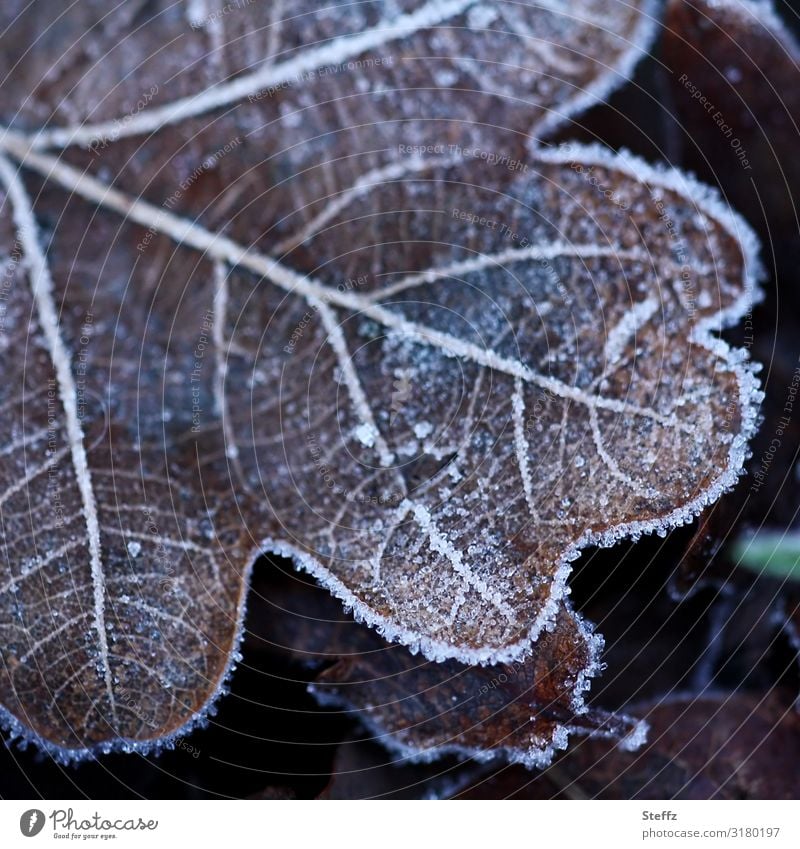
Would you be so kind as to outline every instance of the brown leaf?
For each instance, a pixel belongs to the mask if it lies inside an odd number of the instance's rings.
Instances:
[[[753,419],[751,377],[724,346],[712,344],[705,325],[723,305],[725,321],[744,306],[748,294],[735,279],[701,277],[696,284],[719,287],[699,292],[697,315],[684,315],[680,297],[650,278],[651,294],[629,299],[614,272],[621,262],[627,274],[643,274],[646,266],[628,235],[629,213],[598,207],[597,192],[578,170],[541,155],[538,181],[509,179],[504,187],[505,219],[532,236],[531,247],[507,248],[494,228],[440,233],[437,243],[422,241],[396,212],[391,219],[407,236],[392,254],[381,250],[379,267],[405,272],[389,306],[368,294],[386,283],[373,283],[355,295],[311,280],[248,252],[238,258],[243,267],[264,268],[276,286],[251,302],[251,280],[243,273],[224,274],[193,293],[192,307],[206,317],[226,289],[227,385],[252,388],[253,400],[228,410],[227,453],[242,491],[257,494],[263,467],[272,469],[268,513],[253,507],[247,513],[256,535],[275,528],[260,547],[289,553],[388,635],[422,647],[430,656],[487,661],[516,660],[557,614],[570,560],[587,541],[612,542],[622,534],[663,528],[682,520],[735,479]],[[744,260],[712,203],[700,200],[703,225],[717,228],[710,247],[691,227],[695,209],[655,171],[643,186],[629,168],[596,156],[593,177],[613,183],[654,252],[661,237],[654,209],[641,200],[654,190],[685,228],[685,236],[699,257],[732,252],[729,268]],[[378,189],[361,202],[379,203],[382,209],[405,209],[404,194],[448,185],[447,201],[437,194],[427,204],[435,219],[438,199],[451,226],[453,204],[502,215],[493,193],[474,184],[493,184],[494,172],[479,170],[471,185],[433,167],[431,178]],[[184,426],[217,434],[215,369],[206,371],[207,401],[196,423],[194,399],[183,398]],[[584,236],[585,251],[555,241],[554,224],[534,226],[520,193],[533,204],[536,185],[547,203],[540,216]],[[589,282],[592,290],[563,295],[545,266],[530,260],[555,242],[554,256],[573,288]],[[191,375],[194,341],[176,333],[169,342]],[[184,240],[195,247],[215,244],[214,234],[180,225]],[[343,400],[319,418],[313,407],[338,382]],[[585,343],[577,327],[591,326],[599,314],[607,321],[607,335]],[[123,198],[131,219],[160,221],[156,210]],[[557,209],[558,201],[589,190],[581,212]],[[335,479],[320,458],[342,439]],[[598,250],[601,221],[608,234],[615,225],[622,243]],[[308,290],[305,306],[278,294],[286,286]],[[472,284],[450,303],[453,275]],[[664,357],[683,376],[679,384],[659,370]],[[645,344],[632,358],[630,321]],[[452,384],[453,351],[461,355],[461,381]],[[410,379],[401,393],[391,378],[404,368]],[[732,412],[731,432],[717,430],[716,420]],[[88,195],[101,189],[81,176],[76,183]],[[547,303],[544,335],[532,333]],[[161,213],[160,226],[168,231],[179,222]],[[356,365],[346,352],[362,337]],[[682,318],[688,323],[681,336],[668,336]],[[417,210],[412,226],[431,232]],[[670,273],[670,258],[659,261],[657,273]],[[316,253],[324,261],[331,228]],[[564,356],[548,356],[557,336]],[[340,236],[353,246],[364,240],[357,234]],[[261,453],[271,443],[281,447],[278,456]],[[367,242],[365,263],[372,268],[374,250]],[[477,509],[501,501],[505,512]],[[510,263],[519,267],[510,281],[504,272]],[[50,162],[48,157],[29,155],[28,163]],[[584,361],[572,360],[580,339]],[[280,431],[282,420],[294,421],[291,431]],[[330,531],[343,535],[331,549]],[[261,326],[272,330],[260,346]],[[250,404],[265,405],[253,418]],[[377,321],[391,332],[375,334]],[[341,223],[347,231],[361,216]],[[375,551],[383,551],[378,576]],[[583,217],[593,203],[595,219]]]
[[[527,4],[465,0],[381,0],[323,8],[309,0],[295,0],[280,7],[255,2],[197,19],[189,4],[132,1],[110,10],[102,0],[85,0],[67,13],[40,2],[35,9],[16,0],[3,5],[0,29],[3,33],[2,78],[13,72],[18,91],[4,87],[0,107],[23,129],[42,130],[40,145],[105,145],[106,141],[142,134],[244,100],[233,124],[251,132],[275,120],[285,126],[270,128],[269,139],[292,128],[298,142],[313,127],[317,132],[317,144],[302,145],[286,156],[308,157],[313,149],[325,149],[325,135],[357,124],[351,119],[369,103],[376,126],[382,116],[399,124],[446,117],[459,123],[453,141],[477,141],[483,131],[474,126],[472,140],[458,133],[491,107],[491,124],[539,135],[604,97],[625,80],[653,35],[657,4],[651,0],[581,0],[567,11],[557,3]],[[380,138],[398,140],[396,126],[364,128],[373,143]],[[422,126],[408,128],[412,135],[423,138]]]
[[[798,138],[797,117],[800,99],[796,84],[800,49],[770,1],[744,4],[734,0],[671,0],[667,7],[662,55],[671,72],[673,103],[686,134],[684,163],[721,186],[732,203],[780,251],[783,240],[796,244],[797,222],[793,198],[800,183],[800,165],[795,154]]]
[[[458,764],[441,765],[412,764],[396,759],[379,746],[363,741],[345,741],[338,748],[334,759],[330,781],[320,795],[320,799],[417,799],[444,798],[451,795],[459,788],[464,786],[473,770],[465,769]]]
[[[681,524],[737,480],[759,395],[746,359],[713,335],[748,310],[759,271],[748,229],[712,195],[680,175],[583,147],[510,159],[508,132],[544,133],[554,118],[587,102],[582,91],[608,89],[612,67],[625,73],[644,40],[639,7],[609,1],[586,6],[602,25],[564,29],[564,14],[549,7],[490,6],[512,35],[475,20],[471,2],[407,3],[388,24],[383,2],[346,18],[302,6],[265,52],[289,50],[249,71],[243,53],[225,71],[194,63],[192,48],[158,51],[179,7],[164,8],[142,35],[104,54],[86,87],[74,77],[87,44],[78,44],[52,78],[39,80],[25,53],[7,116],[34,105],[2,138],[2,178],[21,244],[5,222],[13,305],[3,364],[13,376],[0,399],[10,440],[2,457],[7,586],[3,595],[6,723],[64,757],[163,740],[199,721],[233,661],[249,567],[256,549],[288,554],[383,633],[434,658],[497,664],[535,653],[536,674],[516,682],[523,694],[534,684],[555,700],[593,669],[587,636],[563,600],[570,563],[582,547]],[[131,100],[128,70],[146,56],[157,79],[177,65],[188,68],[158,103]],[[53,509],[42,452],[53,430],[66,523],[51,528],[40,519]],[[123,19],[96,19],[95,36],[114,42],[137,10],[128,8]],[[529,87],[532,103],[518,104],[504,89],[510,62]],[[476,73],[471,46],[491,65],[475,94],[454,96]],[[389,42],[399,53],[365,77],[363,66]],[[95,21],[95,4],[86,4],[61,39]],[[18,42],[32,44],[42,20],[23,16]],[[124,76],[126,80],[94,114],[96,91]],[[508,106],[507,130],[485,123],[501,101]],[[425,745],[450,746],[445,728],[426,729]],[[469,145],[450,163],[448,126]],[[442,89],[447,93],[435,123],[423,122]],[[447,155],[424,159],[431,138],[445,145]],[[70,119],[54,130],[55,103],[70,111]],[[234,190],[218,199],[209,171]],[[242,140],[253,120],[261,129],[249,147]],[[91,155],[48,151],[89,144]],[[212,128],[178,153],[198,126]],[[98,330],[82,343],[87,313]],[[255,182],[236,185],[256,161]],[[489,700],[477,707],[480,720],[493,712]],[[202,38],[220,36],[206,21]],[[52,416],[46,386],[54,378]],[[464,123],[481,129],[463,139]]]
[[[638,747],[647,727],[625,716],[611,715],[598,710],[585,711],[582,695],[589,677],[598,671],[591,644],[581,638],[580,625],[565,611],[558,617],[553,631],[539,638],[533,659],[508,665],[466,667],[452,660],[437,664],[413,656],[403,647],[391,646],[381,653],[369,652],[341,661],[320,675],[313,691],[323,704],[341,704],[355,712],[379,742],[406,758],[426,761],[447,754],[467,755],[482,760],[499,755],[530,768],[548,764],[555,750],[565,748],[571,734],[628,738],[627,746]]]
[[[310,689],[323,705],[342,706],[353,712],[376,740],[404,760],[427,761],[450,754],[485,760],[498,757],[530,767],[547,765],[557,749],[564,749],[571,734],[626,738],[626,745],[636,747],[644,738],[646,727],[629,717],[586,708],[584,698],[591,678],[599,672],[602,639],[591,633],[584,622],[564,605],[552,631],[541,636],[531,658],[510,665],[468,666],[455,661],[432,663],[400,646],[388,644],[372,631],[342,617],[339,606],[323,590],[293,578],[270,585],[259,603],[257,620],[263,624],[254,641],[289,651],[300,662],[315,664],[328,662]]]
[[[682,163],[718,186],[769,244],[768,258],[775,275],[765,306],[746,319],[741,337],[756,358],[770,363],[765,382],[764,423],[753,445],[749,487],[739,494],[743,517],[756,529],[767,523],[783,530],[795,523],[799,481],[791,471],[797,463],[800,446],[800,422],[793,408],[798,382],[797,361],[798,305],[794,278],[799,248],[796,201],[800,185],[800,164],[797,159],[799,95],[797,85],[800,45],[778,13],[781,5],[770,2],[740,3],[733,0],[673,0],[669,3],[664,38],[664,60],[669,70],[674,111],[686,134]]]
[[[321,14],[317,4],[294,0],[282,15],[268,4],[253,4],[191,30],[175,3],[153,3],[140,13],[139,27],[120,44],[113,27],[114,14],[103,17],[109,36],[95,31],[93,41],[107,47],[96,67],[50,81],[22,111],[36,106],[36,145],[66,147],[67,159],[128,191],[279,256],[324,226],[331,208],[369,190],[371,185],[416,174],[426,158],[437,157],[450,161],[490,161],[514,171],[523,169],[527,146],[623,82],[648,45],[654,31],[654,0],[583,0],[568,12],[557,4],[475,3],[470,0],[380,2],[334,7]],[[98,105],[96,76],[116,83]],[[167,39],[170,50],[154,50],[149,44]],[[141,140],[157,127],[157,145]],[[17,101],[7,109],[19,126]],[[14,73],[33,60],[21,55]],[[10,33],[27,19],[24,15],[12,22]]]
[[[195,725],[220,690],[235,653],[249,546],[232,510],[221,433],[213,431],[191,438],[193,399],[211,404],[212,363],[193,382],[191,352],[208,333],[194,304],[181,303],[181,291],[158,285],[147,270],[132,263],[129,228],[112,219],[95,217],[90,240],[82,237],[92,209],[72,198],[48,248],[59,325],[49,307],[49,274],[38,251],[32,222],[18,218],[21,235],[17,244],[3,210],[4,245],[14,245],[3,314],[3,432],[7,435],[1,459],[4,569],[0,590],[0,629],[4,658],[0,673],[6,724],[57,753],[135,744],[183,733]],[[170,247],[161,273],[194,280],[195,256]],[[172,316],[186,334],[178,340],[163,317],[149,318],[142,301],[158,316]],[[17,184],[7,199],[23,209]],[[103,286],[84,269],[104,269]],[[55,213],[59,206],[45,200],[42,207]]]
[[[763,698],[749,695],[715,694],[692,698],[673,697],[638,708],[651,726],[648,745],[638,752],[626,753],[605,740],[585,740],[540,774],[509,770],[481,781],[458,798],[549,798],[553,797],[627,799],[795,799],[800,789],[796,764],[800,751],[800,717],[778,694]]]
[[[268,492],[264,548],[294,559],[388,638],[418,648],[433,660],[453,657],[465,662],[504,662],[522,657],[554,615],[572,562],[581,548],[682,524],[736,480],[754,424],[755,381],[740,355],[712,340],[710,332],[746,308],[756,258],[733,240],[736,230],[711,201],[685,195],[672,176],[583,148],[533,159],[524,178],[472,164],[453,170],[432,164],[428,173],[375,188],[332,217],[307,249],[287,258],[311,286],[305,303],[287,300],[280,287],[257,287],[243,271],[230,276],[228,387],[249,387],[247,402],[232,408],[230,430],[246,485],[257,493],[279,443],[280,461]],[[681,274],[665,214],[684,240],[693,302],[680,287],[661,284]],[[390,221],[403,240],[390,242],[378,234]],[[613,187],[619,204],[611,204],[595,184]],[[321,410],[331,385],[337,395]]]

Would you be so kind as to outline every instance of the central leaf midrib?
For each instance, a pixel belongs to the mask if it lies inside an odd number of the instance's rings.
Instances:
[[[192,247],[216,259],[251,270],[285,291],[302,296],[309,302],[315,299],[362,313],[388,328],[401,331],[452,356],[461,356],[483,366],[522,380],[586,407],[648,418],[663,426],[691,433],[691,428],[671,415],[663,415],[652,409],[586,392],[552,377],[539,374],[517,360],[511,360],[440,331],[410,322],[398,314],[355,293],[333,289],[296,271],[274,259],[251,250],[222,235],[207,230],[191,220],[182,218],[139,198],[134,198],[64,163],[57,157],[31,150],[27,139],[7,130],[0,145],[27,167],[103,208],[112,210],[155,233],[166,235],[179,245]]]

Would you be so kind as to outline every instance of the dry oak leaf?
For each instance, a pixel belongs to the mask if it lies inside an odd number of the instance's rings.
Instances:
[[[677,695],[631,707],[651,724],[648,743],[637,752],[626,752],[604,740],[585,740],[558,759],[549,769],[537,774],[510,767],[455,795],[459,798],[488,798],[547,799],[551,798],[656,799],[797,799],[800,787],[796,765],[800,750],[800,720],[784,690],[765,694],[710,692],[701,696]]]
[[[80,3],[84,16],[96,8],[95,17],[75,23],[71,11],[41,33],[49,14],[20,12],[6,29],[8,72],[18,84],[0,91],[0,112],[15,129],[27,129],[36,148],[63,147],[67,159],[118,187],[277,256],[325,226],[325,215],[353,194],[420,169],[431,151],[454,161],[481,157],[521,170],[526,146],[624,82],[652,39],[657,4],[648,0],[591,0],[573,4],[555,0],[530,5],[513,2],[368,2],[320,8],[316,3],[251,4],[194,29],[178,3],[148,3],[122,40],[131,3],[109,13],[104,4]],[[18,46],[52,41],[59,26],[68,27],[59,43],[57,69],[38,52]],[[86,40],[73,36],[97,18],[91,37],[93,62],[85,62]],[[14,97],[20,89],[31,97]]]
[[[521,658],[557,617],[570,565],[580,547],[681,523],[736,480],[754,422],[757,391],[744,357],[711,335],[749,307],[756,263],[749,231],[712,196],[678,176],[588,148],[538,155],[523,178],[476,162],[457,171],[432,163],[430,173],[380,187],[358,199],[315,240],[317,261],[312,275],[298,251],[296,270],[105,186],[44,154],[24,153],[25,164],[75,193],[123,213],[131,223],[152,227],[215,262],[189,296],[196,316],[214,315],[204,339],[224,365],[205,373],[209,412],[201,436],[228,442],[208,456],[231,463],[228,476],[243,496],[254,496],[244,515],[260,549],[288,554],[387,636],[435,658],[494,663]],[[89,463],[65,368],[44,261],[26,217],[27,199],[11,164],[3,169],[31,267],[40,328],[31,328],[57,368],[71,457],[93,553],[84,567],[51,556],[51,569],[86,570],[83,618],[40,646],[30,629],[54,630],[44,570],[33,560],[25,586],[35,597],[21,607],[14,594],[27,575],[13,559],[6,620],[20,643],[13,675],[34,674],[31,701],[41,712],[42,688],[49,697],[49,723],[65,702],[50,695],[64,676],[48,656],[79,640],[104,668],[105,689],[95,693],[76,670],[70,684],[105,718],[114,699],[115,661],[93,634],[103,632],[111,563],[102,559],[83,468]],[[9,497],[28,498],[24,449],[34,420],[26,420],[11,445]],[[170,439],[193,441],[192,399],[185,396],[157,412],[178,415],[168,430]],[[181,366],[162,375],[169,385],[187,379],[199,328],[190,339],[166,333]],[[386,269],[355,292],[336,283],[349,278],[335,245],[349,245],[346,262]],[[147,615],[166,622],[172,637],[205,621],[149,603]],[[238,621],[232,606],[222,611],[224,638],[213,639],[209,653],[219,659],[234,642]],[[156,738],[164,727],[131,696],[129,744],[150,721]],[[234,550],[221,583],[237,598],[247,570]],[[124,277],[102,291],[112,302],[106,317],[120,316],[128,281]],[[173,695],[164,705],[159,667],[153,673],[152,707],[175,716]],[[479,219],[490,215],[531,242],[522,248]],[[678,233],[695,300],[691,310],[674,250]],[[197,485],[225,504],[230,480],[217,484],[215,475]],[[231,507],[204,532],[213,540],[237,515]],[[58,746],[87,730],[73,719],[57,733]],[[374,239],[375,219],[382,218],[403,241]],[[136,268],[134,238],[111,240]],[[479,216],[469,226],[451,213],[457,206]],[[119,623],[129,634],[142,625],[139,613]],[[618,202],[610,205],[597,183],[614,186]],[[108,725],[93,721],[90,732],[103,740]],[[191,579],[215,596],[192,563]],[[218,677],[207,675],[204,693],[216,692]],[[123,373],[119,391],[130,391],[131,378]],[[147,643],[159,666],[167,659]]]
[[[647,725],[627,716],[585,707],[583,695],[591,679],[601,668],[597,659],[603,640],[586,631],[585,624],[570,611],[562,607],[552,629],[537,640],[533,658],[508,665],[466,666],[452,660],[437,664],[412,655],[403,646],[383,646],[341,660],[321,674],[311,689],[322,705],[339,705],[354,713],[376,740],[404,759],[427,762],[451,753],[483,761],[499,757],[529,768],[547,766],[557,750],[566,748],[571,735],[613,738],[626,748],[637,749],[646,737]]]
[[[115,748],[138,748],[185,733],[211,705],[235,659],[247,577],[256,546],[247,543],[236,500],[248,498],[224,422],[226,268],[244,251],[234,248],[201,260],[171,246],[154,225],[170,223],[140,203],[129,217],[149,229],[145,234],[96,212],[80,198],[128,214],[130,201],[85,178],[77,188],[68,169],[48,155],[25,164],[75,194],[66,199],[38,185],[35,210],[13,165],[3,162],[3,180],[19,237],[8,228],[3,340],[15,379],[7,383],[3,546],[8,569],[3,589],[3,722],[15,733],[66,759]],[[394,136],[379,110],[406,121],[405,140],[418,145],[429,138],[431,106],[453,127],[481,126],[490,112],[522,131],[546,128],[623,81],[653,31],[649,3],[591,2],[582,5],[579,19],[563,5],[451,2],[374,3],[320,10],[315,4],[251,5],[228,17],[194,21],[186,5],[82,2],[62,11],[44,3],[4,5],[2,110],[15,129],[30,129],[36,138],[19,140],[16,153],[25,157],[29,148],[70,147],[64,158],[80,159],[78,146],[89,145],[95,172],[137,191],[158,184],[149,173],[166,154],[169,189],[157,203],[178,210],[197,193],[174,187],[206,186],[216,129],[232,142],[222,114],[252,140],[225,163],[239,169],[262,164],[265,150],[285,150],[279,133],[294,134],[290,154],[301,164],[318,149],[310,142],[342,124],[343,106],[357,91],[370,101],[367,127]],[[155,132],[158,139],[130,156],[122,140]],[[312,138],[302,138],[290,100],[297,92],[305,99],[302,121]],[[338,172],[345,191],[351,174],[343,167],[323,169],[327,186]],[[360,151],[376,146],[352,135],[344,140]],[[470,55],[501,55],[506,62],[478,62]],[[169,235],[181,241],[186,221],[175,223]],[[288,167],[267,157],[269,172]]]
[[[468,666],[452,660],[437,664],[410,653],[405,647],[388,644],[374,632],[344,616],[338,603],[321,588],[289,577],[256,595],[254,632],[249,635],[253,645],[267,645],[313,667],[323,667],[309,689],[323,706],[341,706],[355,715],[373,738],[405,761],[428,762],[449,754],[485,761],[499,757],[531,768],[548,764],[557,750],[565,748],[571,735],[611,737],[634,749],[645,739],[646,726],[624,715],[613,715],[584,703],[591,678],[600,673],[603,642],[567,604],[561,607],[553,630],[538,639],[532,657],[510,665]]]
[[[196,4],[161,0],[123,4],[112,9],[102,0],[85,0],[64,11],[43,0],[28,3],[12,0],[0,12],[4,48],[0,61],[0,77],[15,83],[2,89],[0,111],[20,129],[35,133],[38,147],[92,146],[97,149],[124,137],[145,135],[237,103],[236,127],[248,134],[270,124],[270,135],[313,125],[323,135],[359,124],[350,120],[368,105],[371,122],[387,121],[386,128],[370,127],[373,141],[382,134],[394,143],[408,132],[419,142],[426,138],[425,122],[445,118],[460,122],[452,141],[479,141],[482,131],[477,115],[492,125],[540,135],[604,98],[625,79],[654,36],[659,4],[654,0],[543,0],[534,4],[493,0],[374,0],[325,6],[307,0],[245,4],[228,14],[199,16]]]
[[[4,541],[8,573],[3,595],[5,723],[65,757],[121,746],[136,747],[186,731],[214,698],[234,657],[249,566],[256,549],[288,553],[385,634],[435,657],[490,663],[522,657],[560,614],[569,562],[583,545],[683,522],[736,479],[754,422],[755,382],[744,358],[712,335],[748,309],[758,268],[750,232],[714,197],[682,177],[589,149],[535,154],[523,175],[477,160],[458,168],[420,160],[377,183],[337,184],[328,203],[319,180],[297,218],[302,225],[279,261],[143,199],[124,194],[38,148],[109,139],[89,124],[26,138],[4,132],[5,152],[52,185],[32,201],[12,163],[3,159],[2,176],[19,235],[6,238],[16,319],[5,327],[25,343],[13,349],[18,385],[7,384],[4,506],[19,523]],[[274,77],[274,62],[261,75],[243,74],[194,97],[113,120],[109,137],[140,134],[231,105]],[[54,457],[65,464],[57,489],[73,510],[38,544],[38,514],[52,510],[43,432],[57,431]],[[457,16],[475,4],[429,3],[364,33],[416,38],[440,11]],[[327,54],[301,54],[300,66],[347,60],[384,43],[358,41],[360,34],[330,40]],[[87,314],[101,327],[102,343],[81,346]],[[51,242],[45,255],[32,210],[36,205]],[[196,369],[196,346],[202,336],[207,368]],[[40,405],[31,416],[27,379]],[[127,503],[146,508],[132,521]],[[48,383],[57,412],[50,423]],[[111,487],[97,485],[111,467]]]
[[[8,187],[0,215],[5,250],[3,304],[0,314],[0,356],[4,378],[0,393],[4,436],[0,456],[3,565],[0,574],[0,685],[3,725],[63,758],[132,745],[193,727],[219,691],[235,655],[246,584],[242,574],[252,550],[227,489],[229,477],[221,432],[190,435],[192,400],[211,404],[207,375],[193,397],[189,377],[203,320],[179,289],[157,285],[146,267],[132,265],[125,231],[116,219],[95,215],[90,205],[59,192],[39,194],[41,216],[65,214],[49,243],[46,258],[18,175],[6,159],[0,159],[0,177]],[[168,247],[162,273],[191,284],[197,277],[197,255]],[[176,341],[170,322],[187,328],[187,335]],[[17,237],[8,214],[15,207]],[[101,286],[93,269],[104,269]]]
[[[431,659],[493,664],[521,658],[556,616],[570,569],[581,548],[684,523],[738,479],[760,396],[745,353],[729,349],[714,334],[750,307],[758,266],[749,229],[708,193],[678,175],[593,149],[571,148],[531,158],[523,175],[473,162],[456,168],[439,165],[350,199],[307,244],[283,258],[295,274],[276,286],[254,281],[245,268],[230,274],[227,298],[229,318],[226,386],[239,400],[230,410],[228,431],[247,489],[263,494],[264,548],[295,560],[388,639],[420,650]],[[615,203],[598,186],[614,186]],[[305,302],[285,296],[306,289]]]

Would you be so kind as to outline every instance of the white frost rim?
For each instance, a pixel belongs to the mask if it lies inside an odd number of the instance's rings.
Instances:
[[[579,725],[557,724],[549,740],[544,738],[533,740],[527,748],[503,745],[492,748],[471,747],[455,743],[446,743],[425,748],[413,746],[401,739],[406,730],[397,732],[387,728],[364,707],[355,705],[339,693],[332,693],[312,683],[307,688],[321,706],[342,708],[355,714],[362,725],[380,744],[399,757],[412,763],[427,763],[450,755],[467,758],[483,764],[501,757],[511,764],[519,764],[528,769],[542,769],[549,766],[557,752],[567,749],[571,735],[593,738],[612,739],[618,737],[613,729],[590,729]],[[601,672],[603,667],[600,658],[604,645],[603,637],[595,633],[582,617],[570,609],[569,613],[573,617],[589,651],[589,664],[577,674],[571,704],[577,719],[588,711],[584,694],[590,689],[590,680]],[[649,729],[647,722],[616,712],[613,718],[622,725],[627,725],[629,730],[618,739],[617,746],[625,751],[636,751],[646,742]]]

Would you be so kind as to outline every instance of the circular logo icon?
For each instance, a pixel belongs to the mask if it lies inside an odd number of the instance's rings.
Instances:
[[[35,809],[31,809],[24,812],[20,818],[20,829],[23,835],[30,837],[38,835],[44,827],[45,821],[45,815],[41,810]]]

